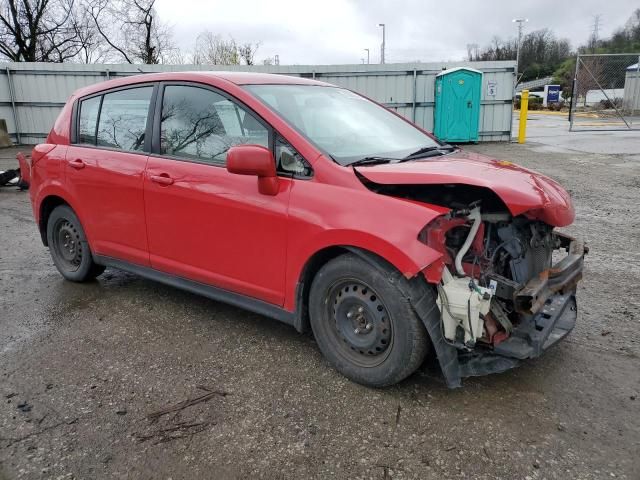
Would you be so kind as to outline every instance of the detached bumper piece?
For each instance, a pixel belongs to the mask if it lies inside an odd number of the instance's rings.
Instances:
[[[18,175],[18,181],[17,185],[20,190],[25,190],[29,188],[30,180],[30,156],[26,155],[21,152],[17,153],[17,159],[19,164]]]
[[[519,359],[534,358],[539,356],[548,348],[563,338],[574,328],[577,317],[577,307],[575,297],[572,293],[571,295],[557,295],[548,300],[543,309],[534,316],[523,319],[509,338],[492,349],[495,354]]]
[[[495,346],[492,350],[488,350],[459,354],[459,373],[461,377],[476,376],[502,372],[518,365],[521,360],[539,357],[550,347],[568,335],[574,327],[577,319],[577,306],[574,294],[557,294],[547,300],[543,308],[535,315],[524,317],[508,339]]]

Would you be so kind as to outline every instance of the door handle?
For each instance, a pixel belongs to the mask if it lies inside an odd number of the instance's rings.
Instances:
[[[83,168],[86,166],[85,162],[81,159],[76,159],[68,162],[71,167],[78,170]]]
[[[151,175],[150,178],[151,181],[160,185],[167,186],[168,186],[174,183],[174,181],[168,174],[164,173],[157,175]]]
[[[467,102],[467,107],[470,108],[472,108],[472,102],[470,101]]]

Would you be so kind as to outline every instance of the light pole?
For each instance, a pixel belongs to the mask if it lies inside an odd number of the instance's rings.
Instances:
[[[383,64],[385,63],[385,24],[381,23],[378,26],[382,27],[382,35],[381,54],[381,58],[380,63]]]
[[[370,62],[370,49],[368,48],[363,49],[367,52],[367,62],[365,63],[369,64]]]
[[[524,23],[528,22],[528,18],[518,18],[511,21],[518,24],[518,34],[516,64],[516,84],[519,80],[518,74],[519,72],[519,68],[520,50],[522,37],[523,27]]]

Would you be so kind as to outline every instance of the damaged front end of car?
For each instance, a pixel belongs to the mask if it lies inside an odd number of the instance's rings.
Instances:
[[[440,276],[437,284],[441,334],[445,343],[458,351],[458,372],[444,372],[447,377],[467,377],[499,372],[516,366],[521,360],[538,357],[548,348],[566,336],[573,328],[577,319],[576,286],[582,276],[584,254],[588,251],[583,242],[558,232],[546,223],[521,216],[491,213],[483,215],[480,203],[461,209],[455,209],[428,225],[421,234],[426,244],[442,253],[442,261],[428,268],[425,275],[433,281],[435,276]],[[561,255],[565,255],[555,264],[553,258]]]
[[[460,386],[462,378],[501,372],[517,366],[522,360],[538,357],[547,349],[565,337],[574,327],[577,317],[576,288],[582,276],[584,256],[588,251],[583,242],[556,231],[555,226],[543,221],[553,217],[549,205],[515,214],[496,193],[487,188],[457,184],[439,185],[382,185],[364,181],[368,187],[378,193],[450,209],[448,213],[439,216],[423,228],[419,235],[420,241],[441,254],[440,260],[423,269],[423,279],[413,279],[414,286],[418,281],[435,287],[437,291],[436,309],[430,309],[415,290],[411,295],[414,307],[427,327],[447,383],[452,388]],[[565,225],[573,220],[572,206],[570,216],[563,219]]]

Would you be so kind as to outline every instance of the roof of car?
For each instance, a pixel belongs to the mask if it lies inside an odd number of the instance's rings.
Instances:
[[[278,74],[234,71],[197,71],[195,72],[184,72],[187,73],[201,74],[209,76],[219,77],[239,85],[256,84],[287,84],[310,85],[329,85],[326,83],[307,78]]]
[[[215,71],[179,71],[175,72],[149,73],[125,77],[98,83],[78,90],[74,95],[83,96],[99,92],[103,90],[139,83],[159,81],[206,81],[213,78],[239,85],[280,84],[302,85],[333,86],[327,83],[307,78],[276,74],[247,72]]]

